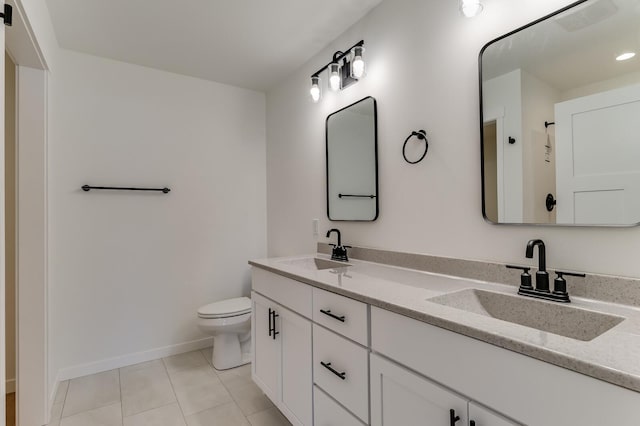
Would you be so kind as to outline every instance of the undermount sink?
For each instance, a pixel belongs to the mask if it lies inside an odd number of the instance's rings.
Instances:
[[[307,257],[309,258],[304,258],[282,261],[283,264],[314,270],[321,270],[341,268],[352,266],[349,264],[344,262],[334,261],[331,260],[312,257]]]
[[[590,341],[604,333],[623,321],[623,317],[601,313],[559,304],[552,302],[545,302],[523,297],[475,289],[466,289],[464,290],[427,299],[426,300],[434,303],[536,329],[542,331],[582,341]]]

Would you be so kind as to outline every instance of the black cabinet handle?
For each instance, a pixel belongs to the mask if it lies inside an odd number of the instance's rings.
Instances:
[[[456,423],[460,420],[460,416],[456,416],[455,411],[454,409],[450,409],[450,426],[455,426],[455,422]]]
[[[346,378],[346,372],[339,372],[331,367],[331,362],[327,363],[320,361],[321,365],[343,380],[347,379]]]
[[[320,312],[326,315],[339,321],[344,323],[345,321],[345,316],[338,316],[332,313],[331,314],[331,310],[326,310],[320,309]]]
[[[278,315],[275,310],[272,310],[273,323],[273,327],[272,329],[273,333],[272,336],[274,340],[276,340],[276,336],[281,333],[277,331],[276,330],[276,318],[279,317],[279,313]]]
[[[269,335],[271,338],[272,334],[272,310],[273,309],[269,308],[268,313],[268,329]]]

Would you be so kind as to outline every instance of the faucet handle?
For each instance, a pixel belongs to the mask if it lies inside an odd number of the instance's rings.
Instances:
[[[567,288],[566,281],[563,276],[583,277],[587,276],[585,274],[570,272],[556,271],[557,276],[554,281],[554,289],[553,293],[559,296],[565,297],[567,302],[569,300],[569,296],[567,292]]]
[[[521,277],[520,290],[533,290],[532,282],[532,278],[529,272],[532,267],[525,267],[513,265],[506,265],[507,268],[511,269],[515,269],[523,271]]]
[[[555,271],[559,278],[562,278],[563,275],[577,277],[586,277],[586,274],[582,273],[568,272],[559,271]]]

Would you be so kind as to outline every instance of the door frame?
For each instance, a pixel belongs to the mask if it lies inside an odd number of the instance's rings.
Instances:
[[[48,316],[48,292],[47,165],[47,141],[48,127],[47,90],[48,67],[26,16],[21,0],[7,0],[13,7],[13,26],[5,29],[5,47],[16,64],[16,183],[17,187],[16,216],[16,351],[16,423],[27,425],[48,424],[54,390],[49,375]],[[5,369],[0,367],[0,393],[5,394]],[[0,356],[4,359],[7,352],[2,338]],[[4,275],[0,280],[0,291],[4,296],[5,288]],[[6,315],[4,301],[0,306],[2,318]],[[5,415],[1,414],[0,425],[5,425]],[[4,153],[4,137],[1,148]],[[2,403],[2,412],[6,409]]]

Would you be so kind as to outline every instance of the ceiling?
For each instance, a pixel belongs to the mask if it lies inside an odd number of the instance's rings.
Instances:
[[[46,0],[52,19],[58,42],[62,48],[246,88],[265,91],[303,64],[378,4],[381,0],[188,0],[178,2],[169,0]]]
[[[546,20],[492,44],[483,52],[482,65],[483,79],[487,80],[517,69],[524,69],[561,92],[607,80],[618,78],[640,72],[640,0],[591,0],[550,19]],[[627,51],[637,52],[637,56],[631,60],[617,63],[616,56]]]

